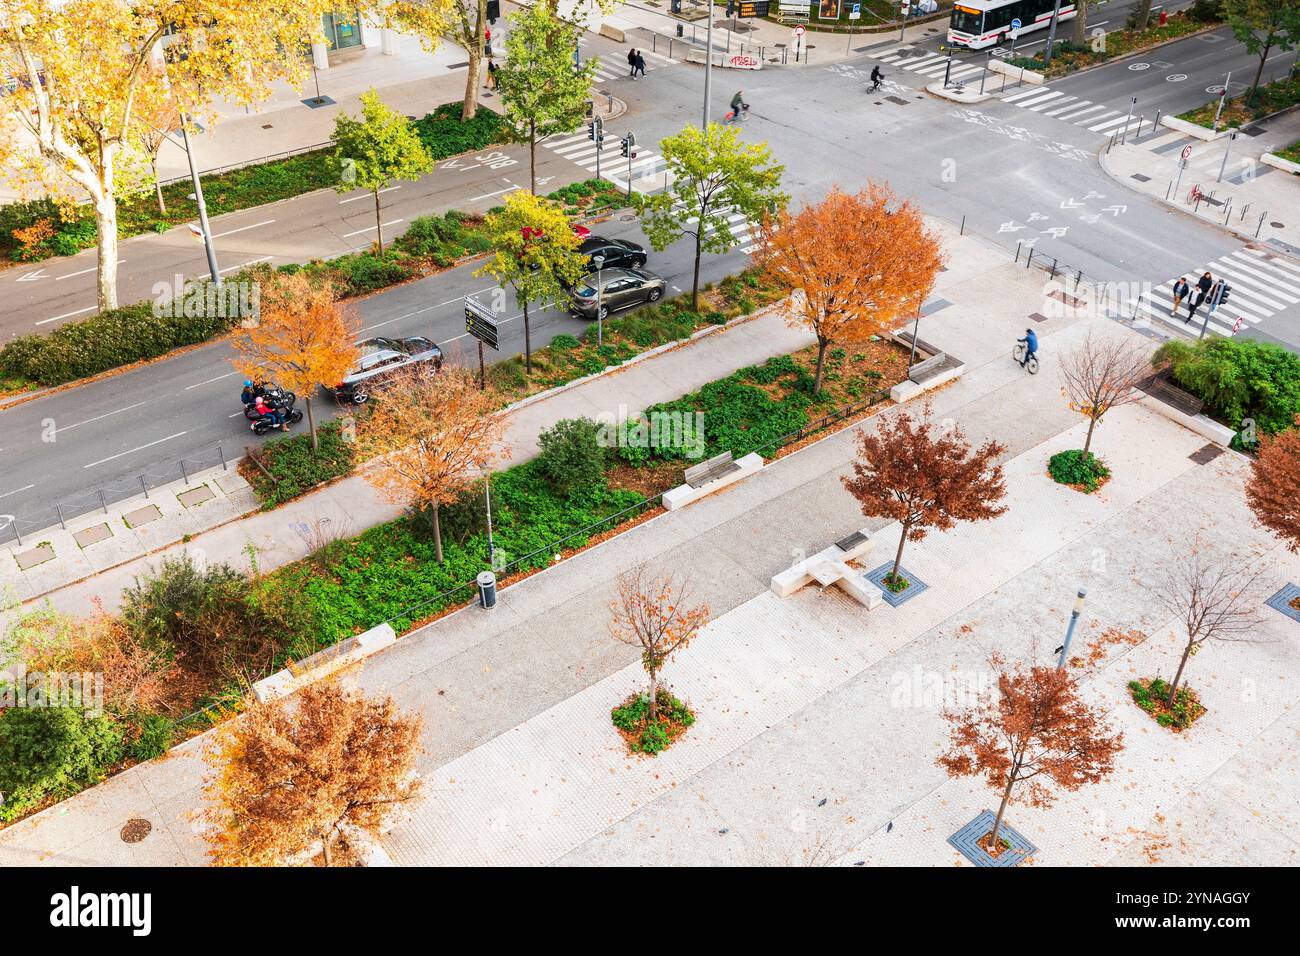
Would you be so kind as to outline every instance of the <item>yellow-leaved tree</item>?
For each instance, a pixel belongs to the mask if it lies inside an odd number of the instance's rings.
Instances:
[[[8,162],[19,165],[28,179],[76,198],[88,198],[94,212],[98,236],[97,299],[101,310],[117,306],[117,202],[124,186],[121,169],[140,122],[139,104],[172,97],[187,118],[216,119],[210,104],[220,99],[248,106],[270,96],[272,82],[284,79],[298,86],[310,70],[302,45],[321,33],[322,16],[334,6],[331,0],[183,0],[0,0],[0,77],[13,76],[14,92],[0,98]]]

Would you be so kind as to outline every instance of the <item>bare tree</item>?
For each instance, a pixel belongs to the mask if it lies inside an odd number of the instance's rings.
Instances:
[[[1150,351],[1142,341],[1113,335],[1098,335],[1090,330],[1086,339],[1077,349],[1063,357],[1060,367],[1061,379],[1072,408],[1088,418],[1089,426],[1083,452],[1088,455],[1094,429],[1105,414],[1115,408],[1138,401],[1142,397],[1135,387],[1151,374]]]
[[[1209,640],[1239,641],[1252,639],[1252,634],[1259,624],[1257,584],[1265,566],[1253,567],[1250,558],[1243,560],[1234,556],[1216,556],[1198,543],[1184,561],[1172,564],[1166,571],[1164,579],[1152,592],[1154,599],[1175,617],[1185,641],[1177,670],[1169,686],[1167,705],[1173,706],[1177,689],[1187,662]]]
[[[619,640],[642,649],[642,662],[649,678],[649,705],[647,720],[651,723],[657,720],[658,675],[664,664],[694,638],[708,619],[710,609],[704,604],[692,605],[686,580],[667,574],[652,574],[641,564],[619,575],[616,586],[617,596],[609,605],[613,616],[609,626],[612,635]]]

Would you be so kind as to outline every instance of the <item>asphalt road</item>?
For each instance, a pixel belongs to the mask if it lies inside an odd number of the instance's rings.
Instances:
[[[242,414],[239,398],[241,379],[230,366],[231,347],[219,341],[137,369],[0,410],[0,513],[15,515],[24,534],[58,521],[57,503],[69,517],[98,507],[100,490],[109,502],[139,493],[142,474],[151,485],[181,478],[181,458],[190,471],[220,463],[219,446],[233,463],[248,445],[267,441],[252,434]],[[472,276],[480,261],[349,304],[363,335],[426,335],[441,345],[451,362],[477,367],[477,343],[464,332],[463,295],[478,292],[480,302],[491,303],[492,281]],[[688,239],[659,254],[651,252],[647,268],[667,278],[671,294],[689,287],[694,251]],[[587,324],[563,311],[532,309],[529,317],[535,349],[559,333],[578,335]],[[511,293],[506,294],[508,310],[501,323],[500,353],[488,353],[489,361],[523,353],[523,323]],[[748,257],[737,251],[722,256],[705,256],[700,282],[716,281],[737,270]],[[600,235],[631,239],[649,247],[635,220],[617,218],[594,229]],[[341,411],[330,396],[321,391],[313,405],[320,422]]]

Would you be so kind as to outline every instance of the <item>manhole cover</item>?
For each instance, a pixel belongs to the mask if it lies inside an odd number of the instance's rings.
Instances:
[[[633,221],[636,219],[636,215],[628,214],[620,217],[620,221]]]
[[[1189,455],[1189,459],[1198,464],[1206,464],[1212,461],[1225,452],[1222,448],[1212,443],[1208,443],[1195,452]]]
[[[900,97],[891,95],[884,98],[888,101],[900,105],[908,105],[908,101]]]
[[[1132,174],[1132,178],[1138,181],[1143,182],[1149,182],[1151,179],[1151,177],[1140,173]]]
[[[151,832],[152,825],[147,819],[133,818],[124,825],[120,832],[120,836],[123,842],[133,844],[143,841]]]

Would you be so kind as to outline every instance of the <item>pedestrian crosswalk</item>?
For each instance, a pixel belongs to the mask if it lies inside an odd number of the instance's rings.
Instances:
[[[580,58],[584,62],[592,55],[598,56],[598,61],[593,76],[593,82],[606,83],[619,78],[631,80],[631,69],[626,60],[626,51],[618,50],[593,54],[588,52],[589,41],[585,37],[579,45],[581,51]],[[648,49],[638,49],[646,61],[647,74],[657,69],[675,65],[680,62]]]
[[[1020,90],[1002,97],[1003,102],[1011,103],[1020,108],[1039,113],[1106,136],[1134,129],[1143,120],[1126,110],[1122,110],[1063,93],[1040,85],[1028,90]]]
[[[1231,290],[1227,302],[1210,315],[1207,332],[1224,336],[1239,334],[1280,312],[1300,304],[1300,262],[1281,255],[1253,247],[1246,247],[1221,257],[1199,269],[1189,271],[1185,276],[1195,295],[1197,281],[1207,270],[1213,279],[1224,278]],[[1187,300],[1183,302],[1176,315],[1171,315],[1173,304],[1172,288],[1177,276],[1144,294],[1133,304],[1135,317],[1145,317],[1183,334],[1198,336],[1207,316],[1208,303],[1203,304],[1189,321]]]
[[[908,44],[903,44],[872,54],[872,58],[883,64],[907,70],[929,78],[943,80],[946,72],[949,80],[963,82],[976,78],[985,70],[985,64],[982,58],[977,65],[957,58],[952,58],[951,69],[948,63],[949,58],[947,54],[934,53]]]

